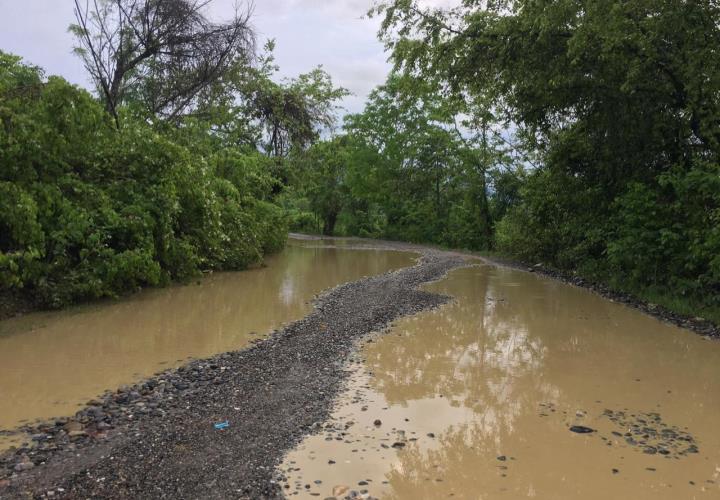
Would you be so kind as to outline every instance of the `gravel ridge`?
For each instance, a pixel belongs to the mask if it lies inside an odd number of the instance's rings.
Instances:
[[[321,423],[329,417],[334,399],[349,374],[345,363],[362,337],[385,329],[397,318],[441,305],[451,298],[418,290],[420,285],[440,279],[453,269],[469,264],[458,254],[425,249],[415,266],[337,286],[316,299],[314,310],[306,317],[276,331],[248,348],[196,361],[128,387],[109,392],[80,411],[74,419],[61,419],[28,429],[38,446],[0,455],[0,498],[282,498],[281,480],[276,469],[286,452],[300,442],[305,435],[321,430]],[[218,431],[213,424],[228,421],[229,427]]]

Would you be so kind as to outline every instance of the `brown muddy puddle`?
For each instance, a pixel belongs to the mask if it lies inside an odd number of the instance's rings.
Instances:
[[[351,366],[355,372],[324,430],[308,438],[285,458],[280,470],[287,475],[286,495],[293,498],[368,497],[395,499],[473,498],[600,499],[671,499],[720,498],[720,343],[709,341],[578,288],[520,271],[486,265],[456,270],[446,279],[425,288],[455,297],[455,301],[439,309],[399,320],[389,332],[364,345]],[[586,434],[571,433],[570,426],[583,426],[597,431]]]
[[[417,254],[389,251],[312,248],[313,242],[292,241],[283,252],[266,260],[267,267],[241,272],[210,275],[191,285],[145,291],[126,299],[59,312],[38,313],[0,322],[0,449],[18,443],[18,436],[4,436],[2,431],[13,429],[27,421],[74,414],[78,407],[104,391],[128,384],[170,367],[178,366],[190,358],[199,358],[241,348],[283,324],[302,318],[312,309],[311,300],[319,292],[342,283],[414,264]]]

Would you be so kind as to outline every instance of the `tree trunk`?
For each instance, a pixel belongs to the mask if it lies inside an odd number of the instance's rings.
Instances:
[[[323,235],[329,236],[333,236],[338,214],[336,212],[332,212],[328,214],[327,213],[324,222]]]

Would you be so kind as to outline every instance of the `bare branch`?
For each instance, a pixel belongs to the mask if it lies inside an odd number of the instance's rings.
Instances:
[[[246,60],[255,52],[255,37],[250,22],[252,3],[243,13],[236,5],[235,18],[223,23],[213,23],[202,12],[213,0],[97,0],[87,1],[84,8],[75,0],[76,14],[79,28],[76,33],[86,67],[101,93],[107,110],[117,119],[117,108],[129,100],[141,101],[151,113],[175,118],[195,105],[197,95],[220,78],[237,60]]]

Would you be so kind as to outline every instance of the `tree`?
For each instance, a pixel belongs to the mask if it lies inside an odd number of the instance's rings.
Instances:
[[[387,218],[387,237],[403,238],[479,249],[491,246],[493,224],[488,201],[490,171],[513,164],[506,152],[501,138],[502,127],[483,103],[448,93],[437,80],[417,78],[394,72],[385,83],[372,92],[363,113],[347,117],[345,128],[354,141],[376,151],[378,159],[371,163],[351,161],[351,188],[354,193],[363,193],[382,209]],[[365,166],[366,179],[355,173],[357,163]],[[362,148],[357,148],[360,155],[368,155]],[[372,187],[357,188],[370,183]]]
[[[617,0],[466,0],[454,9],[421,8],[414,0],[381,1],[371,12],[382,17],[380,35],[391,50],[396,72],[419,79],[439,81],[455,98],[486,100],[518,129],[516,134],[531,150],[534,165],[517,190],[521,197],[515,206],[501,209],[506,212],[497,235],[502,250],[637,290],[662,290],[674,296],[691,294],[702,304],[716,304],[720,285],[718,218],[720,199],[713,190],[720,168],[720,6],[711,1],[639,0],[630,2]]]
[[[310,209],[323,221],[322,234],[330,236],[334,235],[339,214],[346,204],[348,195],[345,180],[349,158],[347,138],[341,136],[330,140],[317,143],[300,155],[295,164],[298,171],[297,175],[302,178],[301,191],[308,200]]]
[[[118,107],[130,99],[139,100],[149,113],[170,118],[176,117],[192,106],[198,94],[220,78],[237,60],[250,60],[254,51],[254,34],[250,24],[251,9],[241,10],[237,6],[233,20],[223,23],[214,23],[205,16],[204,10],[212,0],[91,0],[86,0],[85,5],[79,0],[75,0],[75,13],[77,24],[70,26],[79,43],[75,50],[81,57],[104,102],[106,109],[118,121]]]
[[[348,95],[348,90],[335,86],[330,75],[320,66],[295,78],[278,80],[276,74],[278,70],[273,53],[275,41],[270,39],[252,64],[240,59],[216,82],[203,93],[192,115],[206,122],[213,122],[214,131],[232,141],[238,141],[263,151],[280,162],[289,155],[293,149],[304,150],[317,141],[323,131],[331,132],[335,124],[339,100]]]

